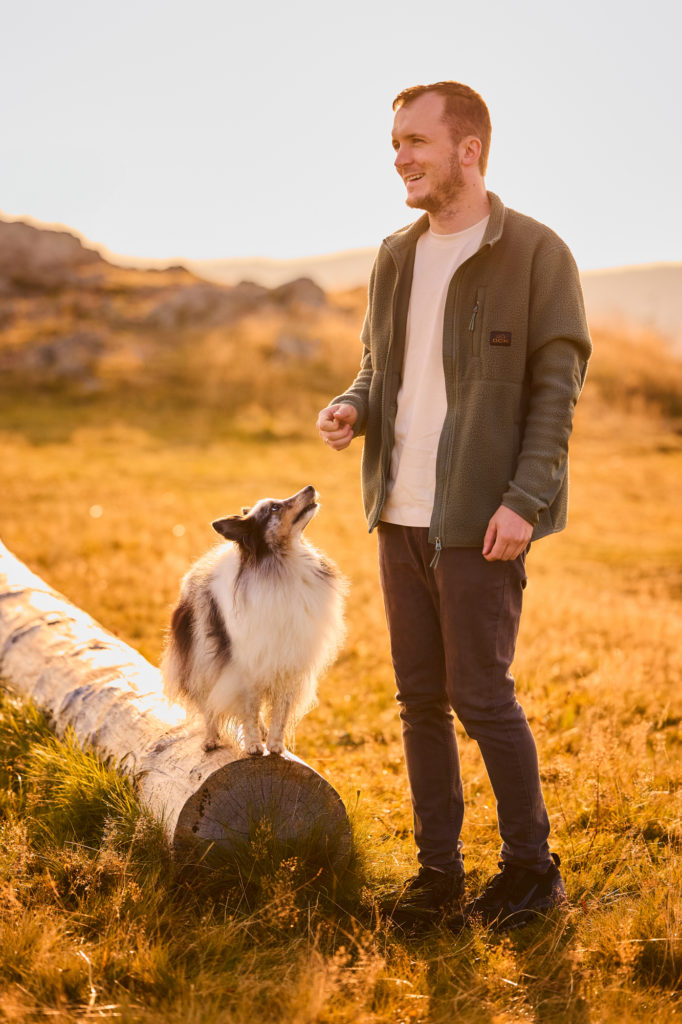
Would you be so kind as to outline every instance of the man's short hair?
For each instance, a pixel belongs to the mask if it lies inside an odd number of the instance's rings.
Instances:
[[[488,108],[480,95],[468,86],[454,81],[445,81],[426,85],[418,85],[403,90],[394,99],[392,109],[396,110],[428,92],[434,92],[445,97],[445,120],[450,124],[454,142],[457,143],[467,135],[473,135],[479,139],[482,147],[478,163],[482,176],[486,172],[491,136],[491,123]]]

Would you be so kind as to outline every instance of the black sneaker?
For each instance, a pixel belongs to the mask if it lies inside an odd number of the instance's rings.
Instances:
[[[466,906],[463,913],[449,920],[449,925],[455,929],[463,927],[475,921],[485,925],[492,925],[500,931],[521,927],[538,915],[566,902],[566,894],[559,868],[560,860],[557,854],[552,853],[553,864],[542,873],[514,864],[499,863],[500,872],[491,878],[480,895]]]
[[[436,924],[449,913],[457,908],[464,893],[464,872],[441,871],[427,867],[420,867],[418,874],[408,880],[399,889],[391,890],[383,900],[381,907],[384,916],[400,927],[407,928],[428,924]]]

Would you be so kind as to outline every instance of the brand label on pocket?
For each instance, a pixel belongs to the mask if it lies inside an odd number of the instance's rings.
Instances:
[[[499,346],[510,346],[512,341],[512,333],[505,331],[494,331],[490,333],[490,345]]]

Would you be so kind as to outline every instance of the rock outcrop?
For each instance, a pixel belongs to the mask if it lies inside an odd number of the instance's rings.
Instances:
[[[251,283],[244,283],[231,288],[223,287],[205,282],[180,287],[163,298],[147,315],[146,323],[150,326],[167,330],[174,330],[195,326],[214,326],[233,320],[257,307],[268,294],[267,289]]]
[[[0,378],[27,381],[40,386],[63,385],[85,394],[128,381],[139,384],[153,367],[155,380],[185,378],[194,353],[210,335],[217,366],[230,365],[226,352],[239,350],[257,365],[259,360],[286,366],[286,374],[297,364],[317,361],[323,348],[318,324],[329,315],[344,317],[327,299],[325,292],[309,278],[300,278],[271,289],[247,280],[232,286],[202,280],[182,266],[149,270],[121,267],[105,260],[66,230],[41,229],[19,221],[0,221]],[[204,353],[195,369],[198,375],[206,373]]]
[[[269,294],[269,299],[277,304],[287,306],[296,305],[318,307],[324,306],[326,302],[325,292],[311,278],[301,277],[271,290]]]
[[[77,271],[87,266],[94,269],[97,264],[106,265],[105,261],[96,252],[85,247],[78,238],[66,231],[40,229],[19,221],[9,222],[0,220],[0,284],[41,289],[51,289],[67,285],[77,280]]]

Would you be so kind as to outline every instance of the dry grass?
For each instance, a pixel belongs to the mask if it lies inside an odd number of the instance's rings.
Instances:
[[[229,884],[223,893],[198,891],[168,869],[164,845],[126,787],[72,747],[52,741],[38,715],[4,702],[0,890],[0,1020],[115,1018],[119,1020],[239,1024],[256,1016],[269,1022],[496,1022],[670,1021],[677,1016],[682,973],[681,766],[682,439],[674,416],[682,395],[678,364],[645,342],[601,336],[573,438],[571,527],[534,548],[516,670],[518,690],[537,737],[556,848],[562,855],[572,909],[503,939],[483,931],[405,939],[376,922],[374,894],[415,867],[410,818],[372,537],[367,535],[358,500],[359,450],[335,456],[319,446],[309,417],[319,392],[333,393],[356,361],[357,346],[336,347],[319,321],[324,353],[312,392],[301,368],[274,367],[266,355],[276,327],[244,321],[239,344],[248,347],[249,400],[238,416],[221,402],[221,382],[231,381],[229,360],[220,352],[201,392],[198,370],[218,344],[209,338],[181,385],[141,380],[131,401],[120,391],[94,397],[5,393],[0,443],[4,477],[1,536],[14,553],[154,661],[181,572],[212,540],[211,519],[266,494],[284,495],[311,481],[321,491],[325,507],[309,534],[352,577],[348,644],[321,687],[320,706],[299,725],[296,751],[338,787],[350,811],[361,855],[335,894],[310,882],[296,863],[271,864],[249,897]],[[476,746],[460,734],[468,810],[464,835],[472,891],[495,869],[497,845],[493,799]],[[266,839],[253,858],[267,861]]]

